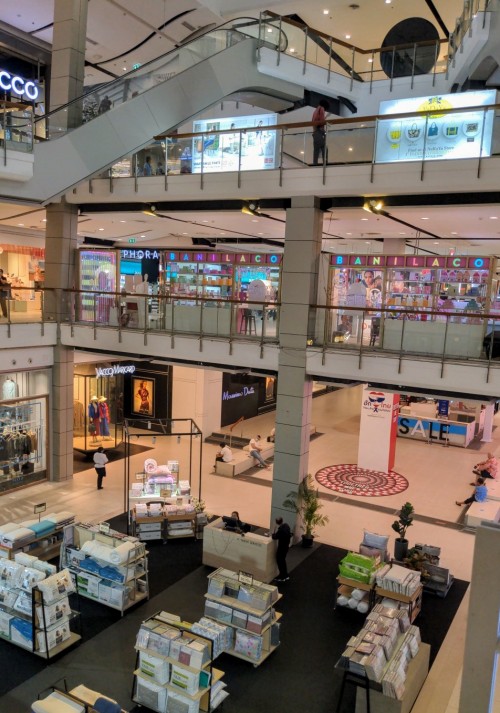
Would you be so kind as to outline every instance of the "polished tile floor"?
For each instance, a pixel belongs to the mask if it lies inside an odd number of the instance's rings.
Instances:
[[[390,527],[396,512],[405,501],[411,501],[418,515],[426,516],[425,520],[415,522],[408,534],[411,542],[422,542],[441,546],[441,564],[449,568],[457,578],[470,580],[475,536],[456,527],[461,511],[454,502],[470,494],[471,468],[489,449],[500,455],[500,429],[493,431],[493,444],[479,443],[468,449],[428,444],[404,439],[398,439],[395,470],[405,476],[409,484],[408,489],[399,495],[374,498],[343,496],[341,502],[330,499],[324,501],[324,511],[329,517],[329,524],[318,533],[318,540],[339,547],[357,549],[365,527],[381,533],[393,533]],[[92,466],[65,482],[41,484],[0,498],[0,523],[32,517],[34,504],[46,501],[48,510],[71,509],[81,521],[101,521],[126,510],[126,495],[124,491],[124,460],[109,463],[103,491],[97,491],[95,474]],[[192,472],[192,492],[196,497],[200,492],[199,475],[201,471],[201,493],[209,512],[222,514],[237,509],[242,519],[267,527],[270,508],[272,471],[260,470],[255,477],[240,479],[225,478],[211,474],[217,447],[204,443],[200,469],[198,448],[193,449]],[[317,397],[313,400],[312,421],[321,435],[311,442],[309,463],[311,474],[327,465],[356,462],[359,424],[360,392],[357,386]],[[416,704],[414,713],[457,713],[458,700],[468,601],[466,597]],[[151,445],[154,451],[132,457],[130,473],[141,472],[144,458],[153,456],[160,462],[175,458],[180,460],[181,476],[188,466],[189,438],[183,437],[179,445],[176,438],[157,439],[156,445],[148,437],[141,437],[140,445]],[[235,435],[251,436],[259,433],[265,438],[274,424],[274,412],[241,423]],[[500,713],[500,696],[497,690],[495,713]],[[335,495],[320,486],[319,491]]]

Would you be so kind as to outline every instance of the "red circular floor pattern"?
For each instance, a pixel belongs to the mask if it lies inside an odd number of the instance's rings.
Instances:
[[[358,467],[356,464],[338,464],[324,467],[316,473],[315,478],[322,486],[343,494],[370,497],[388,496],[400,493],[408,488],[408,481],[401,475],[393,471],[387,473]]]

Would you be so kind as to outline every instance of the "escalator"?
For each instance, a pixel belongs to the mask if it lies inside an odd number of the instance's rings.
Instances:
[[[235,92],[248,91],[279,98],[292,103],[303,96],[303,87],[287,81],[261,74],[257,67],[259,21],[239,23],[242,31],[233,23],[211,31],[124,76],[85,95],[56,111],[37,119],[36,135],[47,140],[35,142],[33,177],[24,183],[10,180],[0,180],[0,195],[6,199],[43,203],[52,201],[79,183],[109,167],[123,157],[136,152],[150,144],[153,136],[169,131]],[[266,33],[266,46],[274,48],[285,38],[273,28],[273,33]]]

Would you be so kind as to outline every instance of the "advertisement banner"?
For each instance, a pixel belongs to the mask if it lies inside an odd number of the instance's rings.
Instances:
[[[193,122],[193,132],[203,132],[204,136],[193,138],[192,151],[192,173],[201,173],[203,160],[203,173],[214,172],[248,170],[275,169],[276,161],[276,131],[267,130],[268,126],[277,125],[277,114],[265,114],[263,115],[231,117],[206,120],[198,120]],[[217,133],[211,134],[212,131],[227,131],[227,133]]]
[[[357,465],[361,468],[387,473],[394,467],[399,409],[399,394],[375,391],[366,386],[362,393],[361,415]]]
[[[386,101],[380,103],[379,114],[419,113],[423,116],[378,120],[375,153],[375,163],[464,158],[486,157],[491,155],[491,151],[494,111],[481,110],[464,112],[458,110],[468,107],[485,106],[496,104],[496,90],[486,90],[444,95]],[[433,110],[458,109],[452,113],[434,114]]]

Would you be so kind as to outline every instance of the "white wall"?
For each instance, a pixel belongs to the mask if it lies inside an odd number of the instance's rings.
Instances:
[[[210,369],[194,368],[182,366],[173,366],[172,408],[172,418],[192,418],[202,431],[204,438],[213,432],[220,430],[221,403],[222,389],[222,372]]]

